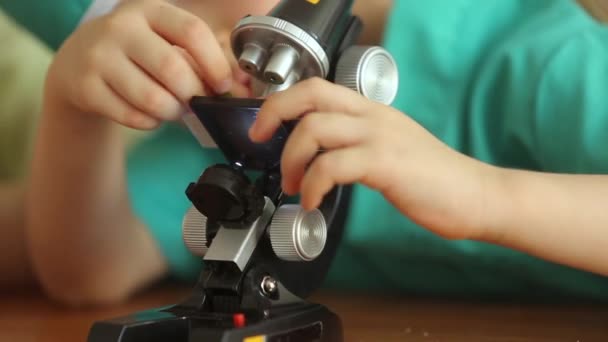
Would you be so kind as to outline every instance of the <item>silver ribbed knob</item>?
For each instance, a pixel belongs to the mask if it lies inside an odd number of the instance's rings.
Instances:
[[[307,211],[298,205],[282,205],[275,213],[269,229],[272,248],[277,256],[281,259],[287,261],[311,261],[318,257],[323,251],[327,238],[327,225],[323,214],[318,210]]]
[[[207,218],[203,215],[193,206],[185,214],[182,224],[182,229],[183,239],[188,249],[195,255],[202,257],[204,257],[208,250],[206,232]]]
[[[369,99],[389,106],[397,95],[399,80],[398,68],[395,61],[388,51],[380,47],[372,46],[352,46],[345,50],[339,60],[336,69],[335,83],[342,85],[356,91]]]

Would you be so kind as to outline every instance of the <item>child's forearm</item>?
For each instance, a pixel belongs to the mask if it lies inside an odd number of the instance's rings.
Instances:
[[[608,230],[608,175],[562,175],[513,170],[498,169],[495,193],[489,200],[486,213],[488,232],[485,240],[523,251],[548,260],[604,275],[608,275]]]
[[[164,270],[162,259],[154,243],[139,220],[132,213],[126,188],[124,157],[125,153],[119,126],[101,117],[79,113],[72,113],[46,105],[40,125],[39,134],[35,148],[27,205],[27,237],[30,253],[35,270],[42,284],[52,296],[69,303],[81,304],[113,302],[122,299],[151,278],[158,277]]]
[[[24,212],[23,208],[24,196],[24,186],[21,180],[16,180],[12,182],[0,183],[0,250],[2,250],[2,258],[0,258],[0,290],[11,288],[29,286],[33,285],[31,270],[25,248],[24,233]]]

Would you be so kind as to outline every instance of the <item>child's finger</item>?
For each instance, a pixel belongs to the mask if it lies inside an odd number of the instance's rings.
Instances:
[[[95,113],[109,118],[116,122],[131,128],[146,130],[156,128],[159,124],[158,120],[143,113],[132,106],[114,92],[108,84],[98,77],[93,77],[86,80],[83,86],[83,99],[87,108],[91,108]]]
[[[345,87],[336,85],[322,79],[314,78],[296,84],[289,89],[285,91],[273,94],[267,99],[261,108],[256,121],[252,127],[250,134],[252,140],[260,142],[270,139],[282,121],[292,120],[296,119],[304,114],[315,111],[322,112],[339,112],[354,115],[358,115],[368,107],[367,103],[362,96],[351,90]]]
[[[240,68],[238,61],[234,53],[230,44],[230,32],[226,31],[223,31],[217,34],[217,39],[231,67],[233,75],[233,79],[238,83],[242,84],[246,84],[250,81],[251,76]]]
[[[334,186],[338,185],[349,184],[362,181],[365,182],[371,162],[364,148],[360,144],[359,146],[333,150],[322,154],[315,159],[307,171],[301,183],[301,202],[303,207],[307,210],[311,210],[319,206],[323,198]]]
[[[209,26],[196,16],[184,10],[169,4],[162,4],[159,8],[153,7],[157,10],[149,12],[148,17],[151,28],[170,42],[183,48],[193,57],[203,74],[202,77],[217,93],[221,94],[230,90],[232,83],[232,79],[231,68],[218,42]]]
[[[161,120],[173,120],[179,117],[182,107],[179,101],[170,93],[151,78],[130,60],[125,56],[121,54],[117,54],[113,59],[112,65],[105,72],[105,79],[112,89],[118,93],[128,102],[141,111]]]
[[[192,96],[199,95],[204,95],[204,85],[196,73],[182,54],[170,44],[155,34],[150,32],[135,35],[130,44],[126,47],[128,56],[132,60],[153,77],[168,90],[172,92],[183,104],[189,101]]]
[[[319,151],[352,146],[360,143],[365,137],[367,133],[364,122],[359,118],[337,113],[311,113],[298,123],[287,141],[283,151],[281,162],[281,172],[283,179],[284,191],[289,194],[295,194],[300,188],[300,183],[308,166]]]
[[[234,97],[241,98],[248,98],[252,96],[252,92],[250,86],[248,85],[237,83],[235,82],[230,92]]]
[[[238,76],[237,70],[233,68],[234,75],[236,83],[234,82],[230,91],[231,94],[236,97],[251,97],[251,91],[246,82],[241,79],[237,78]],[[187,51],[180,47],[174,45],[174,47],[184,58],[190,65],[197,74],[200,74],[200,70],[193,58],[189,55]],[[238,64],[236,67],[238,68]],[[207,89],[207,87],[204,88]]]

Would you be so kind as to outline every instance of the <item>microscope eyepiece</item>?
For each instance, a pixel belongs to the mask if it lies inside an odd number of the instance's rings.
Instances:
[[[258,45],[253,43],[249,43],[245,45],[245,46],[238,60],[240,68],[250,74],[256,74],[260,73],[264,66],[266,62],[267,54],[266,50]]]
[[[395,98],[398,86],[398,72],[395,62],[390,54],[378,46],[356,46],[363,25],[359,18],[351,14],[353,0],[323,0],[319,1],[283,0],[266,16],[247,16],[240,21],[232,33],[232,48],[239,61],[240,68],[254,77],[254,92],[256,96],[266,96],[274,92],[285,90],[297,82],[314,77],[324,78],[354,90],[371,100],[390,105]]]
[[[271,84],[282,84],[287,80],[289,75],[298,61],[300,56],[297,50],[291,46],[286,44],[278,44],[273,47],[272,55],[264,71],[264,79]]]

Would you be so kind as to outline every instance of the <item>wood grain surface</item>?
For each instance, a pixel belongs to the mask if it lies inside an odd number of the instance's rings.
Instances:
[[[512,341],[516,342],[531,341],[608,341],[608,306],[602,305],[565,303],[561,304],[498,302],[417,298],[321,292],[310,299],[328,306],[343,319],[346,341],[364,342],[371,341]],[[191,292],[188,288],[165,287],[147,291],[120,306],[90,310],[69,310],[55,305],[37,293],[4,295],[0,307],[0,341],[18,341],[22,342],[41,341],[60,342],[85,341],[90,327],[94,321],[112,318],[147,309],[159,307],[179,301]]]

